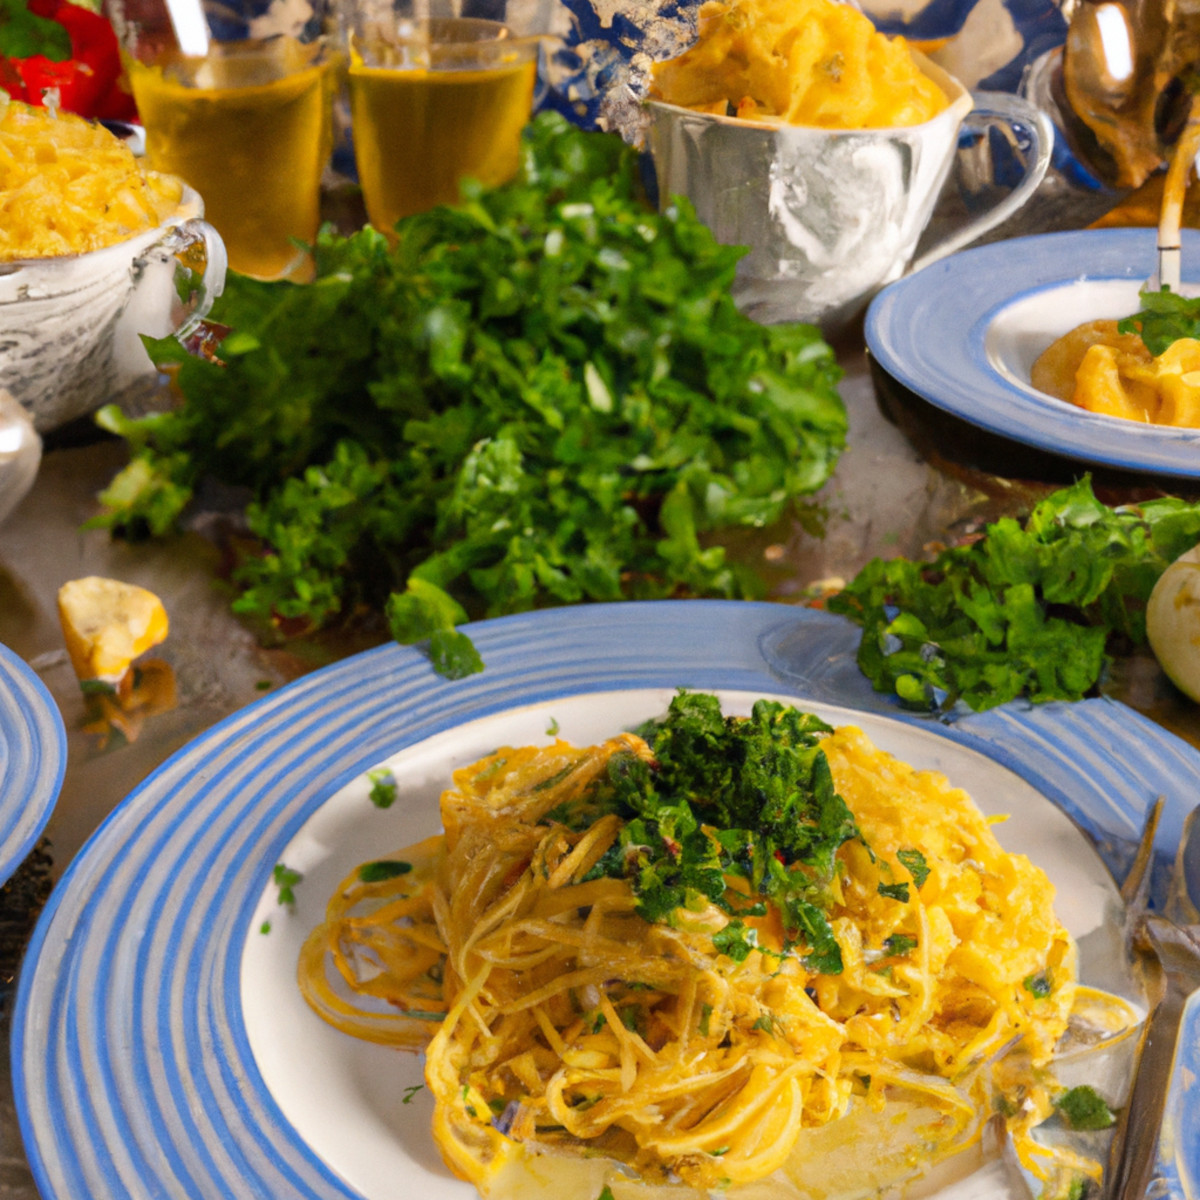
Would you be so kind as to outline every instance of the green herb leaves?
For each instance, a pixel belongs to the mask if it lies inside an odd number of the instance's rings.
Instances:
[[[743,918],[764,915],[766,900],[776,905],[782,917],[787,949],[806,947],[805,963],[813,972],[835,974],[842,970],[841,954],[826,913],[838,846],[859,834],[851,812],[834,790],[828,763],[817,743],[831,728],[812,715],[772,701],[758,701],[747,719],[726,718],[713,695],[679,692],[663,721],[641,730],[655,753],[655,767],[631,755],[613,758],[607,777],[589,796],[588,811],[572,815],[587,824],[602,812],[615,812],[626,820],[619,839],[591,873],[628,878],[638,898],[638,912],[648,921],[670,920],[679,909],[698,910],[711,903],[730,913],[731,921],[712,938],[718,951],[742,962],[757,945],[757,933]],[[727,887],[729,874],[747,881],[744,894]]]
[[[1033,996],[1038,999],[1043,999],[1049,996],[1053,989],[1052,981],[1047,971],[1042,971],[1026,977],[1023,981],[1023,987]]]
[[[909,707],[947,710],[960,700],[978,712],[1026,694],[1033,702],[1079,699],[1095,687],[1101,675],[1110,638],[1121,637],[1136,645],[1145,642],[1144,608],[1155,582],[1169,563],[1200,540],[1200,506],[1169,497],[1115,510],[1098,501],[1087,477],[1039,502],[1024,525],[1008,517],[989,525],[980,541],[943,550],[932,563],[874,560],[827,606],[864,627],[857,660],[878,691],[892,691]]]
[[[915,848],[901,849],[897,852],[897,859],[912,875],[914,883],[918,891],[931,873],[923,854]]]
[[[401,860],[379,860],[361,864],[357,871],[358,879],[364,883],[374,883],[388,881],[410,873],[412,869],[412,864]]]
[[[101,497],[106,510],[96,523],[132,533],[161,533],[172,527],[205,477],[247,490],[247,523],[262,548],[237,567],[238,611],[263,621],[315,628],[367,606],[385,610],[392,634],[401,641],[425,641],[439,671],[456,678],[482,666],[455,626],[463,620],[561,604],[689,594],[734,597],[759,595],[761,581],[729,563],[710,535],[731,527],[769,524],[827,479],[844,443],[846,425],[833,354],[812,326],[759,326],[737,312],[728,290],[741,251],[718,245],[684,202],[659,214],[638,195],[636,154],[617,137],[580,131],[545,113],[527,130],[522,177],[507,187],[472,191],[459,209],[442,208],[401,221],[396,249],[370,228],[347,239],[323,232],[316,247],[317,279],[304,287],[232,277],[212,316],[235,331],[219,346],[225,367],[183,355],[168,342],[151,348],[178,363],[177,383],[187,402],[176,412],[133,422],[109,410],[104,422],[129,440],[134,459]]]
[[[1200,297],[1189,299],[1172,292],[1169,288],[1164,287],[1157,291],[1144,291],[1139,294],[1143,309],[1118,323],[1118,333],[1139,333],[1148,350],[1156,357],[1164,352],[1172,343],[1181,338],[1200,338]]]
[[[369,799],[377,808],[384,809],[388,808],[394,803],[397,793],[397,781],[390,769],[382,767],[368,770],[366,776],[370,784]]]
[[[1116,1119],[1115,1115],[1103,1098],[1091,1086],[1081,1085],[1069,1089],[1056,1098],[1055,1107],[1071,1129],[1078,1130],[1100,1130],[1108,1128],[1113,1125]]]
[[[278,890],[278,903],[282,906],[295,907],[295,886],[301,882],[303,878],[302,874],[279,863],[274,866],[272,874],[273,881]]]
[[[68,30],[60,23],[32,12],[24,0],[0,0],[0,56],[12,59],[22,59],[41,54],[53,62],[63,62],[71,57],[72,47]]]

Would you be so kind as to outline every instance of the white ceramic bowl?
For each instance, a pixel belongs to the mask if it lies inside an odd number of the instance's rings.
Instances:
[[[207,312],[224,285],[227,255],[218,233],[204,221],[201,196],[186,186],[180,208],[162,225],[123,242],[89,253],[0,263],[0,382],[29,413],[39,432],[49,431],[108,402],[154,369],[139,336],[185,335]],[[203,242],[205,266],[199,283],[188,282],[181,300],[176,277],[186,269],[177,256]]]
[[[740,308],[758,322],[815,321],[834,331],[861,310],[876,291],[903,274],[960,248],[997,225],[1028,199],[1046,172],[1054,134],[1046,118],[1019,97],[996,93],[970,94],[959,82],[918,53],[918,63],[949,97],[949,106],[923,125],[886,129],[840,130],[763,123],[692,111],[654,100],[648,101],[647,143],[654,161],[661,205],[677,194],[687,196],[719,242],[750,248],[739,264],[732,292]],[[911,263],[919,240],[929,221],[964,135],[985,144],[994,131],[1022,150],[1020,182],[1014,187],[993,189],[999,198]]]

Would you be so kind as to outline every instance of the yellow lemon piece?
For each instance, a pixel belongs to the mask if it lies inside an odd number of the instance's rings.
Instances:
[[[75,672],[81,681],[97,680],[115,685],[121,681],[134,659],[166,638],[168,631],[168,618],[161,600],[153,593],[143,588],[115,580],[92,576],[67,582],[58,591],[57,604],[66,646]]]

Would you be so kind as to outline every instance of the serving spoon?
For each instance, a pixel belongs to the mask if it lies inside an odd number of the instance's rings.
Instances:
[[[1176,294],[1180,292],[1181,274],[1181,223],[1188,178],[1200,152],[1200,112],[1190,120],[1177,142],[1171,158],[1164,186],[1158,231],[1158,278],[1148,281],[1147,287],[1156,289],[1166,287]]]

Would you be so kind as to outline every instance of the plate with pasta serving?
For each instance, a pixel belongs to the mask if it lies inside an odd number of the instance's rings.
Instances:
[[[468,625],[487,669],[463,681],[440,679],[417,649],[389,645],[316,672],[226,720],[166,763],[123,803],[72,864],[39,923],[20,983],[12,1049],[19,1118],[36,1181],[43,1197],[258,1196],[412,1198],[611,1196],[613,1200],[693,1200],[713,1193],[756,1200],[874,1194],[1008,1196],[1006,1176],[989,1149],[989,1114],[1002,1114],[1021,1167],[1047,1196],[1082,1197],[1094,1183],[1106,1133],[1075,1128],[1120,1103],[1144,1000],[1122,952],[1119,901],[1109,870],[1122,875],[1149,803],[1166,794],[1161,845],[1178,838],[1196,752],[1127,708],[1104,701],[999,710],[946,725],[903,715],[871,691],[854,664],[858,631],[834,615],[767,604],[698,601],[585,606]],[[1196,1120],[1180,1102],[1163,1168],[1174,1182],[1197,1170]]]
[[[995,435],[1070,459],[1124,471],[1200,479],[1200,409],[1190,415],[1158,401],[1150,408],[1125,402],[1126,395],[1153,394],[1151,383],[1123,381],[1111,352],[1141,350],[1136,372],[1149,378],[1151,357],[1135,334],[1111,338],[1114,345],[1092,353],[1103,361],[1104,371],[1091,373],[1106,395],[1084,408],[1066,398],[1074,392],[1074,362],[1069,383],[1034,386],[1039,360],[1052,345],[1078,329],[1077,339],[1086,339],[1099,322],[1114,325],[1143,307],[1141,292],[1158,267],[1156,230],[1147,228],[1110,228],[1032,235],[962,251],[887,287],[871,302],[864,331],[870,352],[885,373],[928,403]],[[1180,297],[1193,298],[1200,293],[1200,233],[1184,229]],[[1179,363],[1166,391],[1190,390],[1200,404],[1193,363]]]

